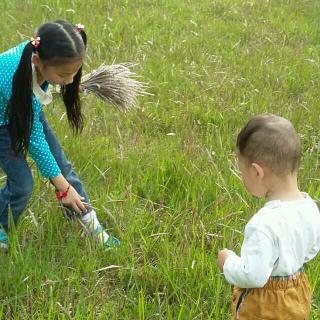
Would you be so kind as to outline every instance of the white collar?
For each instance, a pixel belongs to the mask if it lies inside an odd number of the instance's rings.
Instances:
[[[53,99],[50,91],[48,88],[47,92],[43,90],[40,86],[37,81],[37,73],[35,67],[33,63],[31,63],[32,65],[32,89],[35,96],[40,103],[44,105],[47,105],[51,103]]]
[[[284,203],[289,204],[293,203],[297,203],[305,201],[308,199],[310,199],[310,196],[305,192],[300,192],[303,197],[303,198],[298,199],[294,200],[271,200],[265,203],[264,207],[272,207],[274,208],[279,206]]]

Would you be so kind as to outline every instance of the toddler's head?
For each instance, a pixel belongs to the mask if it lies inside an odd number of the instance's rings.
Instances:
[[[245,186],[250,193],[256,196],[261,197],[266,196],[270,188],[274,188],[275,184],[280,183],[289,179],[296,179],[300,157],[300,140],[298,135],[291,122],[279,116],[267,114],[259,115],[252,118],[241,131],[238,136],[236,145],[239,165]]]

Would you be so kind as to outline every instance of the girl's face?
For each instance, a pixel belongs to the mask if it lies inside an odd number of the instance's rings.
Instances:
[[[81,58],[75,60],[70,62],[61,64],[53,65],[48,64],[43,64],[39,58],[40,57],[35,57],[33,61],[38,73],[38,77],[42,78],[40,82],[46,81],[53,85],[66,85],[72,83],[75,75],[77,74],[83,63],[83,59]]]
[[[83,62],[82,59],[80,59],[73,62],[67,63],[67,64],[52,66],[48,65],[39,70],[41,73],[43,78],[48,82],[53,85],[67,85],[73,82],[73,78],[78,72],[81,67]]]

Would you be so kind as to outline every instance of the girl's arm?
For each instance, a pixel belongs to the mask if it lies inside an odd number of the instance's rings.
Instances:
[[[62,174],[60,169],[52,153],[46,140],[45,135],[43,131],[43,126],[39,118],[39,112],[35,112],[34,119],[30,140],[29,153],[36,163],[39,170],[42,176],[51,180],[54,185],[58,191],[63,192],[67,190],[69,186],[68,182]],[[86,208],[82,202],[82,198],[72,186],[70,186],[67,196],[62,199],[61,200],[64,205],[71,207],[78,213],[85,212]],[[37,103],[36,107],[40,108]]]

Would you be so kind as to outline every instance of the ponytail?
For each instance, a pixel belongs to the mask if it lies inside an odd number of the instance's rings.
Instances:
[[[82,131],[84,121],[82,113],[79,93],[79,89],[81,81],[82,73],[82,66],[78,72],[75,76],[72,83],[65,86],[61,86],[61,93],[67,112],[68,121],[73,130],[74,134]],[[87,46],[87,37],[85,32],[83,29],[80,31],[78,31],[82,39],[85,46]]]
[[[5,119],[8,124],[11,141],[11,147],[16,155],[22,153],[25,157],[29,146],[29,141],[33,123],[32,93],[32,75],[31,58],[33,51],[33,45],[29,42],[25,47],[22,53],[21,59],[12,81],[12,94],[6,109]]]
[[[65,86],[61,86],[61,93],[66,109],[67,113],[68,121],[74,133],[82,132],[83,126],[83,118],[82,114],[81,107],[79,92],[79,88],[81,80],[82,70],[82,66],[74,77],[73,82]]]

